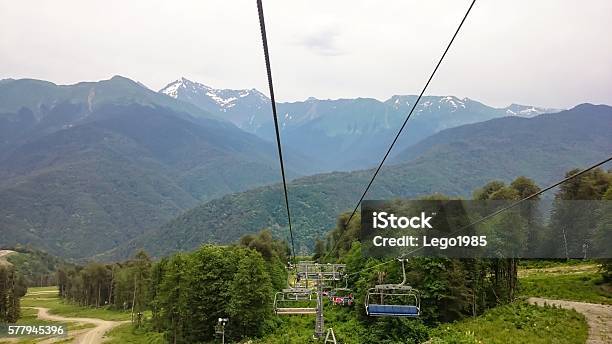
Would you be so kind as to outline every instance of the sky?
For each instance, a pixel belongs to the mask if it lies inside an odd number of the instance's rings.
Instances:
[[[107,79],[115,75],[123,75],[157,90],[182,76],[217,88],[256,88],[267,94],[267,84],[255,0],[186,0],[170,1],[148,0],[0,0],[0,78],[36,78],[64,84]],[[379,1],[263,0],[276,96],[279,101],[303,100],[311,96],[322,99],[367,97],[385,100],[396,94],[418,94],[429,76],[469,5],[470,0],[393,0]],[[612,0],[575,1],[571,0],[478,0],[426,93],[467,97],[498,107],[516,103],[558,108],[568,108],[584,102],[612,104]]]

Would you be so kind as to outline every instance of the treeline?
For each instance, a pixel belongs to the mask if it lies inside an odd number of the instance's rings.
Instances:
[[[586,201],[583,208],[566,209],[572,205],[566,200],[612,200],[612,173],[595,169],[576,178],[560,187],[555,194],[555,200],[547,223],[537,216],[539,199],[535,198],[511,212],[502,213],[492,220],[512,228],[514,232],[522,233],[517,245],[534,245],[527,249],[540,250],[552,256],[564,256],[567,251],[571,257],[593,254],[612,256],[600,250],[609,250],[612,231],[611,205],[603,202],[596,203],[602,209],[585,209],[587,205],[594,206]],[[512,301],[519,286],[517,274],[518,258],[477,258],[463,259],[415,257],[409,259],[407,268],[409,284],[420,290],[424,322],[433,324],[479,314],[491,307]],[[359,274],[350,276],[349,285],[354,285],[357,305],[363,302],[366,291],[375,284],[388,283],[398,283],[402,280],[400,264],[389,264],[378,266],[382,260],[362,257],[359,240],[360,218],[353,219],[347,227],[348,213],[340,216],[336,228],[330,232],[326,240],[318,240],[315,246],[315,259],[324,262],[346,262],[348,271],[358,271],[374,267]],[[509,184],[499,181],[490,182],[475,191],[472,200],[499,200],[516,201],[538,192],[540,188],[529,178],[519,177]],[[563,231],[574,231],[568,238],[588,238],[583,242],[563,242]],[[610,260],[603,260],[604,277],[610,278]],[[443,195],[435,195],[424,199],[449,199]],[[568,171],[567,176],[575,174],[580,170]],[[398,334],[391,330],[388,339]],[[370,322],[382,320],[363,319]],[[406,328],[413,326],[407,323]],[[357,307],[361,313],[363,308]]]
[[[134,313],[142,312],[147,306],[147,300],[152,263],[150,258],[145,252],[139,252],[129,261],[111,264],[90,263],[85,266],[61,267],[57,273],[57,278],[60,297],[83,306],[91,306],[98,307],[105,306],[116,309],[130,310]]]
[[[218,317],[227,317],[231,319],[226,329],[226,338],[235,339],[261,335],[272,314],[273,291],[287,286],[287,275],[285,269],[288,252],[286,243],[273,239],[269,231],[265,230],[255,235],[244,236],[237,245],[227,246],[206,245],[193,252],[176,254],[162,259],[154,264],[144,252],[138,253],[134,259],[122,263],[108,264],[91,263],[85,266],[58,270],[60,295],[65,299],[87,306],[103,306],[132,311],[134,315],[142,314],[144,310],[151,310],[152,317],[146,324],[152,330],[165,333],[168,343],[192,343],[213,340]]]
[[[599,169],[593,169],[560,185],[555,194],[552,206],[547,212],[543,210],[538,198],[523,203],[508,213],[520,216],[508,224],[512,226],[508,231],[515,235],[503,238],[514,241],[515,246],[520,247],[519,251],[533,258],[589,259],[612,256],[612,252],[608,242],[612,230],[609,201],[612,197],[612,173]],[[474,194],[474,199],[481,200],[485,199],[517,201],[539,190],[528,178],[520,177],[508,186],[499,181],[492,181]],[[498,226],[503,220],[504,216],[499,216],[486,222],[495,222]],[[581,171],[577,169],[566,172],[566,178]]]
[[[612,258],[612,201],[612,172],[598,168],[587,172],[560,185],[555,193],[551,208],[544,214],[540,212],[539,198],[523,203],[516,211],[520,216],[508,222],[513,232],[520,233],[515,245],[520,246],[527,252],[531,253],[530,257],[541,258],[572,259],[598,259],[602,266],[603,277],[606,282],[612,281],[612,260],[599,257]],[[505,199],[516,201],[539,190],[534,184],[522,176],[509,186],[499,181],[491,182],[474,194],[474,199]],[[567,172],[564,177],[569,177],[579,173],[579,168]],[[496,221],[504,221],[502,216]]]
[[[2,264],[0,261],[0,323],[14,323],[20,318],[20,298],[26,294],[27,290],[26,282],[22,275],[16,272],[13,266],[6,264]]]

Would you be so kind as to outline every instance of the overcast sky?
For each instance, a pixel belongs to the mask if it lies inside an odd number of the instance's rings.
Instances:
[[[139,81],[156,90],[182,76],[218,88],[256,88],[268,94],[255,0],[132,1],[118,0],[0,0],[0,78],[37,78],[64,84],[103,79],[119,74]],[[469,0],[301,1],[264,0],[275,87],[279,101],[302,100],[310,96],[321,98],[371,97],[384,100],[395,94],[415,94],[419,92],[469,5]],[[560,108],[565,108],[584,102],[612,104],[612,0],[575,1],[563,0],[514,1],[478,0],[430,87],[428,94],[467,97],[500,107],[514,102]]]

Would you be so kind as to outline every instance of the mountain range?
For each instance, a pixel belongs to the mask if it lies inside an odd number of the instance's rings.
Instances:
[[[283,145],[317,159],[318,171],[346,171],[370,167],[376,164],[385,151],[417,99],[414,95],[396,95],[385,101],[367,98],[324,100],[309,97],[306,101],[277,103]],[[181,77],[159,91],[176,99],[191,103],[211,113],[227,119],[242,129],[270,141],[275,140],[269,98],[255,89],[232,90],[228,89],[216,89]],[[396,152],[444,129],[506,116],[530,117],[559,110],[514,104],[504,108],[494,108],[468,98],[459,99],[453,96],[427,96],[421,99],[404,132],[396,144]]]
[[[104,251],[162,224],[182,212],[202,202],[227,194],[278,181],[280,177],[275,146],[195,106],[152,91],[126,78],[116,77],[99,82],[62,86],[36,80],[5,80],[0,83],[0,229],[0,244],[30,243],[51,253],[74,258],[81,258],[97,252]],[[299,154],[288,154],[293,167],[302,165],[299,172],[308,171],[308,166],[298,161]],[[295,177],[299,173],[289,169],[289,175]]]
[[[612,150],[612,106],[584,104],[570,110],[528,118],[506,117],[444,130],[397,154],[389,166],[382,169],[366,199],[387,199],[401,197],[417,197],[437,193],[468,198],[472,191],[492,180],[509,181],[519,176],[526,176],[535,180],[542,187],[561,179],[568,170],[585,166],[609,156]],[[277,236],[287,238],[288,232],[281,185],[276,184],[229,195],[205,203],[179,216],[158,229],[100,256],[104,259],[114,259],[127,256],[140,247],[157,256],[165,255],[171,252],[192,249],[201,243],[227,243],[236,241],[241,235],[258,231],[263,228],[271,228]],[[349,172],[336,172],[299,178],[290,183],[288,187],[294,230],[299,251],[303,253],[310,251],[316,238],[321,238],[335,225],[338,214],[352,209],[372,174],[373,169]]]
[[[232,242],[242,234],[270,226],[280,237],[286,234],[285,212],[279,184],[280,176],[268,98],[256,90],[218,90],[182,79],[157,92],[127,78],[117,76],[107,80],[64,85],[34,79],[0,80],[0,245],[28,244],[63,257],[82,260],[95,255],[113,260],[143,246],[157,256],[207,242]],[[581,165],[609,151],[610,138],[601,132],[609,129],[609,107],[586,105],[551,115],[552,109],[515,105],[498,110],[468,98],[424,96],[370,197],[411,196],[439,192],[462,196],[492,178],[509,179],[522,174],[544,183],[562,174],[565,169]],[[302,251],[308,250],[315,237],[320,237],[333,225],[336,214],[351,207],[371,174],[367,168],[377,162],[417,96],[395,96],[386,101],[365,98],[328,100],[308,99],[302,102],[280,103],[283,146],[290,184],[289,195]]]

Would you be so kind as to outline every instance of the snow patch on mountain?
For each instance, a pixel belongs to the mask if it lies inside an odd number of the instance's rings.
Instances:
[[[447,97],[442,97],[439,101],[440,104],[450,105],[451,109],[451,113],[457,111],[457,109],[461,108],[465,109],[466,107],[465,102],[453,96],[445,96]],[[441,108],[441,105],[439,105],[439,108]]]

